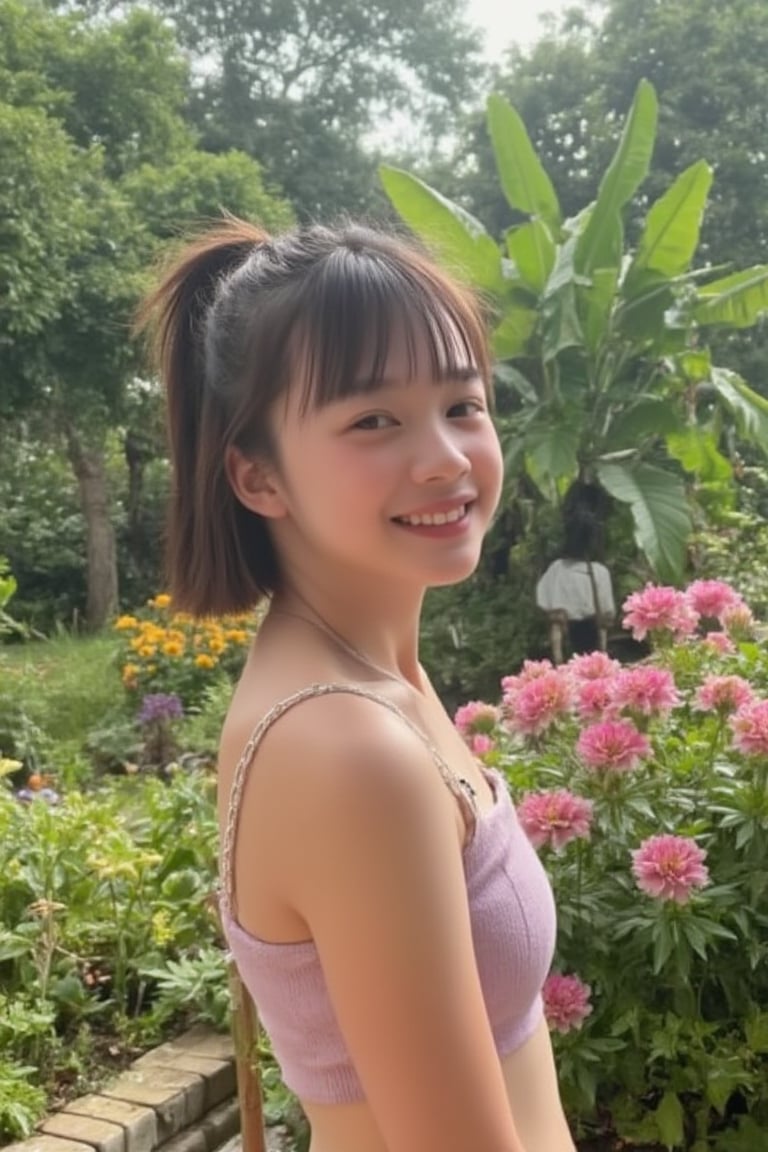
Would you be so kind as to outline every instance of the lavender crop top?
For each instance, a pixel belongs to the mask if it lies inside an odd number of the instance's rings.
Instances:
[[[555,911],[551,888],[540,861],[519,824],[503,778],[497,771],[484,770],[495,795],[495,804],[488,813],[478,814],[471,786],[457,776],[423,732],[389,700],[365,689],[345,684],[313,685],[281,701],[266,714],[250,738],[236,769],[221,857],[222,888],[221,897],[222,924],[233,959],[269,1036],[286,1085],[307,1103],[354,1103],[366,1098],[334,1014],[314,941],[271,943],[249,934],[236,920],[232,860],[245,777],[266,731],[284,713],[309,697],[342,692],[366,697],[395,713],[426,743],[445,782],[458,799],[468,821],[468,838],[463,855],[474,948],[486,1008],[500,1058],[520,1047],[533,1032],[542,1017],[541,988],[551,965],[555,936]]]

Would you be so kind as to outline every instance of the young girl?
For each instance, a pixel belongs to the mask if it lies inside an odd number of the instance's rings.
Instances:
[[[243,610],[269,604],[229,710],[219,747],[222,914],[231,951],[269,1033],[286,1082],[298,1094],[312,1128],[311,1152],[572,1152],[539,994],[553,955],[555,924],[551,888],[518,824],[502,778],[474,761],[441,705],[418,658],[419,617],[425,589],[465,579],[474,570],[500,495],[502,459],[489,410],[490,364],[478,304],[412,245],[364,227],[304,228],[274,239],[233,219],[184,250],[144,308],[144,321],[155,327],[160,368],[167,391],[174,487],[168,548],[175,605],[200,615]]]

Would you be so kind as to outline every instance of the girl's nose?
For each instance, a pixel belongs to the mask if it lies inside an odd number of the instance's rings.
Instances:
[[[422,433],[415,447],[412,474],[415,482],[423,483],[452,481],[469,472],[471,467],[469,459],[461,444],[457,435],[449,428],[434,428],[428,433]]]

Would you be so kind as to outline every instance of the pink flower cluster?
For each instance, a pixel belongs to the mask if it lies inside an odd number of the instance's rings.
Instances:
[[[709,882],[709,873],[704,863],[707,854],[691,838],[665,834],[651,837],[643,842],[639,849],[632,852],[632,870],[639,888],[650,896],[664,900],[671,900],[681,904],[688,901],[694,888],[705,887]]]
[[[500,718],[499,709],[492,705],[481,701],[472,701],[458,708],[454,717],[454,724],[475,756],[481,756],[493,750],[495,746],[493,735]]]
[[[768,757],[768,700],[754,700],[745,704],[731,717],[730,724],[734,746],[747,756]]]
[[[568,676],[551,665],[545,668],[533,668],[529,663],[518,677],[506,677],[502,682],[503,694],[503,712],[509,728],[524,735],[538,736],[549,728],[559,719],[569,714],[573,703],[573,688]]]
[[[732,651],[732,640],[751,637],[754,626],[754,618],[749,608],[735,589],[725,582],[716,580],[696,580],[683,592],[668,586],[646,585],[644,589],[630,595],[624,603],[624,626],[632,631],[634,638],[639,640],[668,633],[677,640],[694,635],[702,621],[717,621],[724,631],[706,634],[707,643],[720,652]]]
[[[550,1029],[562,1033],[579,1029],[592,1011],[590,1002],[591,988],[576,976],[553,973],[547,977],[542,990],[545,1016]]]
[[[754,701],[754,693],[748,681],[736,675],[708,675],[697,691],[694,702],[697,710],[704,712],[715,711],[723,715],[735,712]]]
[[[623,720],[606,720],[583,729],[577,743],[577,754],[586,766],[598,772],[620,772],[632,770],[651,755],[651,747],[649,739],[630,722]]]
[[[593,807],[591,802],[564,789],[527,794],[516,808],[520,823],[534,847],[538,848],[546,845],[559,850],[572,840],[578,838],[589,838]]]
[[[631,630],[634,638],[640,642],[650,635],[668,632],[676,638],[692,635],[696,630],[699,622],[699,616],[686,597],[684,593],[672,587],[647,584],[643,590],[631,594],[624,603],[624,627]]]

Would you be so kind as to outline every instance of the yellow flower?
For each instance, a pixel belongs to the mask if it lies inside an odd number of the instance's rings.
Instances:
[[[157,945],[162,946],[170,942],[173,938],[174,934],[170,924],[170,917],[167,909],[158,909],[153,914],[151,923],[153,940]]]
[[[181,655],[184,650],[184,644],[176,640],[168,640],[163,644],[162,649],[163,654],[170,657],[176,657]]]
[[[152,644],[146,644],[146,643],[137,649],[139,656],[143,659],[150,659],[156,655],[156,646]]]
[[[249,640],[249,633],[243,629],[230,629],[225,632],[226,640],[233,644],[240,645],[246,645]]]
[[[226,643],[218,636],[214,635],[209,640],[208,646],[211,652],[217,654],[222,653],[226,648]]]
[[[214,668],[217,662],[215,658],[205,653],[200,653],[195,658],[194,662],[196,666],[205,669],[209,669]]]
[[[151,599],[147,602],[149,607],[160,609],[165,609],[170,605],[171,601],[170,595],[166,593],[161,593]]]
[[[122,673],[122,682],[127,687],[131,687],[135,686],[137,677],[140,671],[140,667],[133,663],[127,663],[123,666]]]
[[[136,617],[131,615],[121,615],[115,622],[113,627],[117,630],[129,630],[137,627],[139,623]]]

